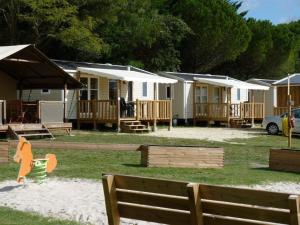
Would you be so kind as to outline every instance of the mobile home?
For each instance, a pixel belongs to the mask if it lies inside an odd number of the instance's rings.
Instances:
[[[67,118],[71,121],[76,121],[79,127],[82,124],[90,123],[96,128],[98,124],[109,123],[116,124],[119,129],[123,123],[135,123],[131,121],[140,121],[153,124],[155,130],[156,122],[168,122],[171,126],[171,100],[158,100],[158,90],[157,86],[159,83],[172,84],[177,82],[177,80],[163,77],[153,73],[130,66],[125,66],[106,64],[52,60],[59,66],[83,84],[83,88],[78,91],[69,91],[67,94]],[[40,99],[44,99],[59,100],[63,98],[63,93],[59,90],[54,91],[46,90],[37,90],[34,92],[27,92],[26,96],[33,100]],[[139,123],[137,127],[143,127]]]
[[[288,111],[288,83],[290,83],[290,91],[292,103],[292,108],[300,107],[300,73],[296,73],[275,82],[273,84],[275,92],[274,113],[274,115],[280,115]]]
[[[247,83],[230,77],[221,75],[201,74],[182,73],[174,72],[160,72],[159,75],[170,78],[175,79],[179,82],[171,85],[160,84],[160,99],[173,99],[173,116],[184,121],[193,121],[194,125],[198,121],[204,121],[209,123],[216,122],[224,122],[228,124],[234,119],[249,120],[253,122],[257,119],[262,120],[265,114],[264,107],[264,102],[253,102],[252,91],[250,97],[248,91],[251,90],[267,90],[270,88],[265,86]]]

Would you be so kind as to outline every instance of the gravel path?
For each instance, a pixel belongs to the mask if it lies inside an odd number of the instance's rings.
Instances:
[[[152,132],[147,135],[161,137],[175,138],[198,139],[202,140],[217,141],[223,142],[224,141],[229,141],[232,139],[246,139],[256,137],[267,133],[263,130],[255,129],[245,129],[223,128],[219,128],[197,127],[190,127],[186,128],[182,127],[174,127],[170,132],[166,129],[161,129],[155,132]]]
[[[30,182],[25,185],[19,185],[14,181],[5,181],[0,183],[0,206],[8,207],[24,211],[32,211],[47,216],[78,221],[82,223],[100,224],[102,225],[107,224],[107,219],[105,209],[105,204],[101,182],[79,179],[59,179],[53,178],[47,180],[44,184],[40,185]],[[300,194],[300,184],[296,183],[281,183],[276,183],[261,185],[256,185],[251,187],[258,189],[265,190]],[[149,225],[154,223],[139,222],[130,220],[122,220],[122,224],[127,224]]]

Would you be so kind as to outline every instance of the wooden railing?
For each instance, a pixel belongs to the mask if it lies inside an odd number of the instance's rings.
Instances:
[[[264,117],[265,112],[264,111],[264,103],[241,103],[241,112],[240,117],[245,119],[249,119],[253,118],[258,119],[263,119]]]
[[[288,112],[288,107],[274,107],[273,110],[273,115],[278,116],[276,115],[281,115]],[[296,108],[298,107],[292,107],[292,110]]]
[[[136,103],[136,119],[139,120],[145,120],[149,121],[150,120],[168,120],[172,119],[172,109],[171,100],[137,100]]]
[[[117,120],[117,103],[116,101],[106,100],[79,100],[77,106],[77,118],[81,120],[97,120],[110,121]]]
[[[94,121],[110,121],[115,122],[118,118],[117,105],[117,101],[105,100],[79,100],[77,107],[77,117],[79,120]],[[133,119],[140,120],[150,121],[155,120],[159,121],[160,120],[170,120],[172,117],[172,107],[171,100],[137,100],[134,107],[135,110]]]
[[[264,116],[264,103],[243,103],[237,104],[217,103],[196,103],[194,104],[195,110],[195,117],[198,119],[224,120],[224,121],[229,118],[242,118],[249,119],[253,117],[253,115],[255,119],[262,119]]]
[[[195,103],[195,110],[196,118],[218,118],[220,119],[225,118],[227,117],[228,105],[225,103],[220,103],[222,104],[216,103]]]

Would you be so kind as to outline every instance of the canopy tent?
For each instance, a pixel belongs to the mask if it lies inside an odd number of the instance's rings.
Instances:
[[[106,69],[92,68],[82,67],[78,67],[77,70],[83,73],[85,73],[97,76],[104,77],[110,79],[126,81],[146,82],[159,83],[165,83],[170,84],[179,82],[177,80],[163,77],[153,74],[140,72],[127,70]]]
[[[64,89],[66,84],[68,89],[74,89],[81,88],[81,83],[71,76],[66,72],[59,67],[49,59],[40,51],[33,45],[18,45],[14,46],[4,46],[0,47],[0,73],[1,71],[16,80],[18,89]]]
[[[242,89],[255,90],[269,90],[269,87],[266,86],[249,83],[242,81],[231,79],[222,79],[204,78],[198,78],[194,77],[194,80],[202,83],[214,85],[233,88],[233,87]]]

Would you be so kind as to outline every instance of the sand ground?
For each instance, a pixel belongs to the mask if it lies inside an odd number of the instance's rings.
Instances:
[[[222,142],[227,141],[227,142],[233,139],[246,139],[256,137],[261,135],[266,134],[266,131],[262,129],[249,129],[251,128],[245,129],[223,128],[198,127],[174,127],[170,132],[166,129],[159,129],[158,131],[150,133],[146,135],[152,136],[172,138],[178,138],[195,139],[213,141],[217,141]]]
[[[38,213],[42,215],[72,220],[84,223],[102,225],[107,224],[107,221],[103,191],[101,180],[97,181],[80,179],[62,179],[52,178],[40,185],[34,183],[28,182],[24,185],[19,185],[14,181],[8,181],[0,182],[0,206],[8,207],[24,211],[29,211]],[[252,186],[251,188],[265,190],[300,194],[300,184],[294,183],[285,183],[276,183]],[[127,220],[123,220],[122,224],[127,224],[149,225],[155,223],[148,223],[139,221]]]

